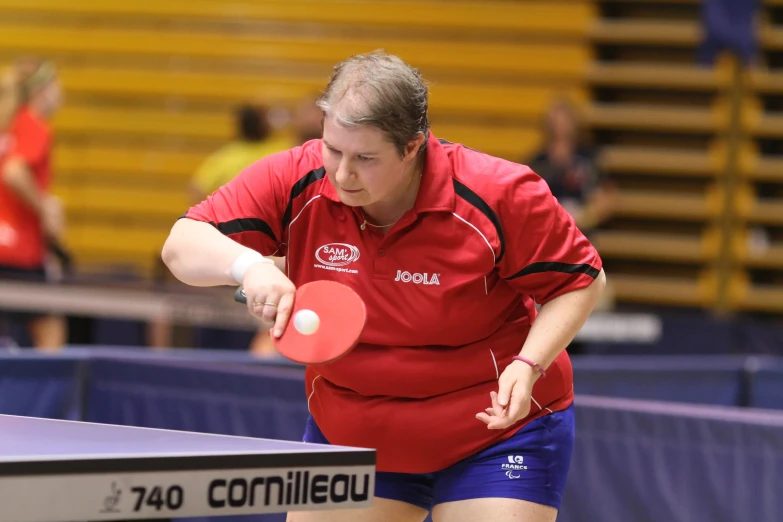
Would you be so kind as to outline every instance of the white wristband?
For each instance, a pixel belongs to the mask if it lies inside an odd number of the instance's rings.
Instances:
[[[238,284],[243,284],[245,273],[250,266],[257,263],[270,263],[274,264],[274,261],[263,256],[258,252],[251,250],[247,250],[238,256],[233,263],[231,267],[231,275]]]

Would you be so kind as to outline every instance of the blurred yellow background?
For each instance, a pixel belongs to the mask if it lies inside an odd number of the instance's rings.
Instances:
[[[783,48],[783,34],[765,13],[760,22],[761,60],[752,67],[725,53],[714,66],[698,65],[696,57],[703,34],[698,0],[660,0],[653,2],[570,0],[495,1],[301,0],[166,1],[0,0],[0,61],[9,62],[21,55],[43,56],[57,63],[66,93],[66,104],[56,116],[55,190],[66,202],[69,246],[85,271],[125,266],[146,277],[153,272],[170,225],[188,208],[187,182],[204,159],[234,137],[233,108],[249,101],[269,108],[279,117],[275,135],[291,136],[290,111],[323,89],[334,65],[352,54],[383,48],[421,69],[431,84],[431,118],[435,135],[523,164],[543,145],[542,121],[554,101],[568,99],[577,107],[590,142],[598,148],[597,165],[616,187],[615,209],[590,236],[604,258],[616,302],[771,312],[783,311],[783,162],[780,148],[783,118],[775,109],[783,96],[783,75],[769,69]],[[783,4],[782,0],[766,0],[767,10]]]

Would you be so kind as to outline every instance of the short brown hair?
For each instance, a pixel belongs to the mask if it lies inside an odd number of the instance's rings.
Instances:
[[[419,135],[426,137],[419,151],[420,155],[424,152],[429,134],[428,103],[428,88],[418,69],[411,67],[398,57],[379,50],[370,53],[356,55],[336,65],[325,91],[317,101],[317,105],[327,114],[332,114],[340,124],[347,126],[370,125],[383,130],[402,156],[408,143]],[[335,107],[346,97],[349,101],[349,108],[336,114]]]
[[[4,72],[0,86],[0,133],[4,132],[10,124],[19,108],[29,100],[30,94],[30,80],[43,78],[48,69],[39,72],[37,78],[32,78],[47,62],[36,57],[26,56],[16,60],[8,70]],[[54,66],[48,65],[52,70]]]

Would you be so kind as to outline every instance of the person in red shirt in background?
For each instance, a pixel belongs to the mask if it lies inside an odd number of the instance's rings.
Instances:
[[[62,90],[53,63],[25,58],[16,63],[13,71],[6,76],[4,98],[0,106],[0,124],[7,120],[7,128],[0,135],[0,277],[29,281],[46,281],[49,245],[60,245],[65,230],[62,206],[59,200],[49,193],[52,175],[51,167],[52,133],[49,121],[62,103]],[[4,314],[8,318],[24,321],[35,348],[57,349],[66,343],[66,321],[61,317],[26,314]]]
[[[366,301],[367,321],[358,345],[338,362],[307,366],[305,389],[310,415],[304,430],[303,442],[375,448],[377,458],[373,507],[363,510],[288,513],[292,522],[422,522],[431,508],[435,521],[554,522],[566,483],[574,441],[573,380],[570,360],[565,350],[589,316],[603,290],[605,281],[601,258],[540,177],[527,167],[436,138],[429,128],[427,87],[419,73],[395,56],[377,52],[354,57],[338,65],[318,104],[323,113],[323,137],[258,161],[193,208],[173,226],[161,258],[178,279],[193,286],[243,285],[251,314],[275,322],[271,335],[279,337],[289,318],[297,286],[316,280],[334,280],[350,286]],[[350,251],[332,264],[323,252]]]

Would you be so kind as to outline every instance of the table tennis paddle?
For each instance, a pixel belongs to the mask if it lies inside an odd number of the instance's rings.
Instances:
[[[272,337],[273,343],[280,354],[292,361],[304,364],[325,364],[338,360],[355,347],[364,328],[366,320],[366,307],[360,296],[351,288],[338,282],[322,280],[307,283],[299,287],[295,294],[293,312],[280,338]],[[235,293],[235,301],[243,303],[248,302],[241,285]]]

